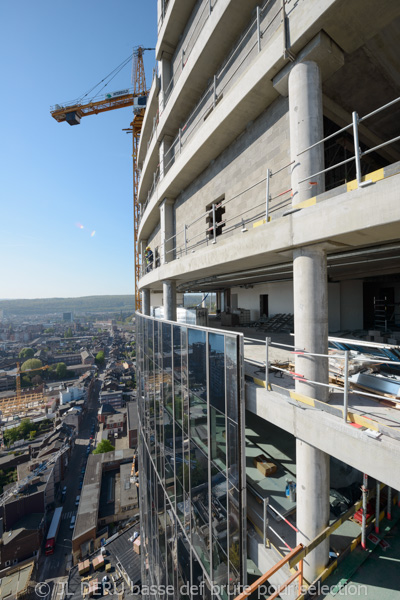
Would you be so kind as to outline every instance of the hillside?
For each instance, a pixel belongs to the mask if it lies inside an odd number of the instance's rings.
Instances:
[[[109,295],[105,296],[91,296],[76,298],[62,298],[30,299],[0,300],[0,310],[3,310],[5,315],[27,316],[32,315],[41,315],[68,312],[72,312],[77,315],[85,313],[113,313],[123,311],[129,311],[134,312],[135,300],[134,295]]]

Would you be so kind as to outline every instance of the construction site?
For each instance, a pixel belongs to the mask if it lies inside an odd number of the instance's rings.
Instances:
[[[158,0],[158,75],[149,92],[137,155],[141,175],[137,195],[140,216],[138,230],[140,309],[136,315],[137,329],[140,445],[139,462],[143,585],[172,585],[177,598],[184,584],[199,586],[191,598],[332,598],[339,595],[397,599],[399,592],[400,387],[399,150],[400,64],[393,49],[400,30],[400,13],[396,1],[347,3],[341,0],[264,2]],[[185,293],[216,294],[216,314],[190,320],[181,309]]]

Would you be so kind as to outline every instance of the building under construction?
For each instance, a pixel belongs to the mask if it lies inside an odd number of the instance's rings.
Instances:
[[[395,0],[245,0],[158,0],[157,75],[150,88],[137,157],[141,175],[137,196],[141,214],[137,236],[143,264],[147,247],[151,253],[139,281],[143,310],[136,315],[140,449],[139,458],[143,598],[161,598],[160,586],[172,586],[171,598],[248,598],[308,598],[316,588],[321,597],[332,598],[337,594],[394,600],[400,597],[399,558],[400,423],[398,373],[399,366],[400,239],[400,61],[397,50],[400,28],[400,4]],[[176,305],[182,292],[216,293],[218,320],[209,328],[177,323]],[[164,319],[153,318],[152,307],[163,306]]]

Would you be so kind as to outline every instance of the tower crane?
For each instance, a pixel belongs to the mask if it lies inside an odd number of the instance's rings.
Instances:
[[[144,48],[140,46],[133,51],[133,90],[127,89],[121,90],[105,95],[102,99],[85,103],[78,101],[52,107],[50,111],[53,118],[58,122],[65,121],[71,125],[79,125],[82,117],[126,107],[133,106],[134,118],[130,124],[130,128],[124,131],[132,132],[133,142],[132,156],[133,160],[133,194],[135,275],[135,310],[141,310],[141,300],[139,290],[140,265],[138,241],[139,210],[138,199],[138,189],[140,173],[137,162],[139,140],[149,91],[146,86],[143,58],[143,53],[148,50],[154,50],[154,48]]]

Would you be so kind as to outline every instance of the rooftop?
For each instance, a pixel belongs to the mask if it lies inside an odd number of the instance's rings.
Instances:
[[[91,563],[89,572],[80,577],[77,564],[70,570],[68,582],[69,600],[77,600],[83,597],[84,589],[95,579],[101,580],[106,574],[110,576],[108,600],[113,600],[118,598],[117,591],[123,588],[125,591],[124,597],[139,600],[141,596],[136,594],[132,594],[128,586],[135,586],[139,584],[141,579],[141,557],[134,552],[132,536],[135,532],[139,532],[139,525],[135,524],[122,533],[120,533],[106,541],[105,548],[105,565],[95,571]],[[101,553],[97,552],[90,556],[90,563]],[[107,566],[111,564],[111,568]]]

